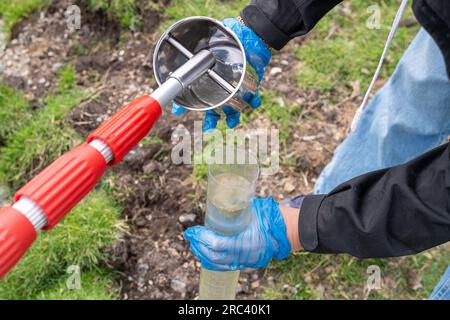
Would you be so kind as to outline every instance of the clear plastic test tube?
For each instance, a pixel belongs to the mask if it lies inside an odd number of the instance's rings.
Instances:
[[[259,169],[258,164],[249,163],[247,164],[215,164],[209,165],[208,176],[207,207],[206,210],[205,223],[209,228],[219,233],[226,235],[230,235],[238,233],[244,230],[247,226],[253,213],[251,203],[254,197],[255,193],[256,182],[259,174]],[[199,300],[233,300],[235,297],[240,271],[221,272],[202,269],[200,276],[200,289]]]

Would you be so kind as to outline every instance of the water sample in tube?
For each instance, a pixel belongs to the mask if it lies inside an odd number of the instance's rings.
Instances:
[[[232,165],[210,165],[208,176],[208,190],[205,223],[209,228],[219,233],[226,235],[231,235],[241,232],[247,227],[253,213],[252,210],[251,202],[254,197],[256,181],[259,173],[259,168],[257,164],[234,164]],[[219,300],[234,300],[240,272],[238,271],[221,272],[202,269],[200,276],[200,300],[206,300],[210,299]]]

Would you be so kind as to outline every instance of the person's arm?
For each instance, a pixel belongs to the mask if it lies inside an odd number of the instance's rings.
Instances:
[[[365,174],[340,185],[327,195],[311,195],[304,198],[300,211],[298,223],[300,242],[304,250],[320,253],[348,253],[357,257],[389,257],[413,254],[446,242],[450,240],[450,148],[448,142],[405,164]]]
[[[273,48],[278,50],[285,46],[288,41],[296,37],[304,35],[309,32],[324,15],[343,0],[252,0],[251,4],[244,8],[240,14],[245,23],[269,45]]]
[[[297,198],[300,209],[278,205],[273,198],[260,198],[254,200],[252,206],[254,214],[249,225],[243,232],[230,236],[221,235],[203,226],[190,227],[184,234],[186,239],[190,241],[191,250],[201,261],[202,265],[205,269],[224,271],[266,267],[271,259],[283,260],[293,251],[304,250],[319,253],[347,253],[361,258],[399,256],[413,254],[446,242],[450,240],[450,147],[447,143],[405,164],[365,174],[340,185],[327,195],[313,195]]]

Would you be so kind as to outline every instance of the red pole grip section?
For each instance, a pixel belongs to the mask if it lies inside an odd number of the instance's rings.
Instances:
[[[22,196],[26,196],[36,202],[44,210],[49,224],[44,229],[50,229],[56,224],[87,194],[92,190],[106,170],[106,162],[101,153],[91,146],[85,143],[77,147],[59,158],[40,173],[19,190],[15,195],[15,201],[18,201]]]
[[[13,268],[35,240],[37,236],[35,229],[29,220],[22,214],[11,206],[0,208],[0,278],[4,276],[11,268]]]
[[[149,96],[143,96],[133,101],[126,105],[93,132],[89,136],[87,141],[90,142],[94,139],[99,139],[106,143],[112,150],[114,154],[114,159],[110,165],[118,164],[128,152],[138,144],[138,142],[146,136],[156,121],[160,116],[162,112],[160,104],[154,99]]]

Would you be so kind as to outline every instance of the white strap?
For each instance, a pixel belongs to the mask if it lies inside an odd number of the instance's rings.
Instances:
[[[408,0],[402,0],[402,1],[394,19],[393,23],[380,59],[377,67],[371,82],[366,92],[363,100],[361,104],[357,110],[350,127],[350,132],[354,131],[356,128],[360,118],[369,98],[371,92],[376,81],[378,77],[386,55],[387,51],[388,51],[401,20],[401,18],[406,7]]]

